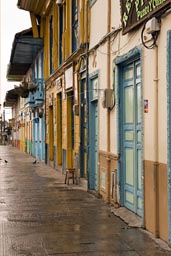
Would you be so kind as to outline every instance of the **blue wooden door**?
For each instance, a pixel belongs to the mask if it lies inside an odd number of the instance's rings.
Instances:
[[[41,146],[42,148],[41,141],[41,137],[42,133],[41,126],[41,120],[42,119],[38,118],[37,131],[37,156],[40,160],[41,158]]]
[[[96,103],[98,102],[94,103],[94,122],[93,126],[94,132],[93,130],[94,136],[93,136],[94,152],[94,185],[96,192],[98,189],[98,103]]]
[[[123,170],[122,182],[123,186],[122,190],[123,192],[123,201],[125,206],[134,212],[141,216],[142,214],[142,97],[141,74],[141,70],[139,61],[136,61],[124,67],[123,68],[122,76],[123,80],[122,86],[121,115],[122,124],[121,126],[122,130],[121,135],[121,170]]]
[[[39,118],[34,119],[36,120],[35,125],[35,157],[38,158],[39,158]]]
[[[33,144],[32,149],[32,154],[35,158],[36,156],[36,119],[33,119],[32,135],[33,140],[32,141]]]
[[[90,182],[90,189],[93,189],[98,190],[98,101],[96,100],[94,101],[92,101],[90,111],[90,146],[89,157],[90,161],[89,164]]]
[[[80,94],[81,104],[80,121],[80,173],[81,177],[86,177],[87,174],[86,173],[87,165],[86,167],[87,161],[87,121],[86,114],[87,116],[86,110],[87,112],[86,106],[87,108],[86,103],[85,94],[86,82],[84,78],[81,82],[81,96]]]
[[[44,160],[44,118],[42,117],[43,118],[39,118],[39,134],[38,132],[39,140],[39,148],[38,155],[40,160]]]
[[[44,160],[45,158],[45,134],[44,130],[45,132],[44,123],[44,117],[37,119],[39,120],[38,125],[38,157],[40,160]]]

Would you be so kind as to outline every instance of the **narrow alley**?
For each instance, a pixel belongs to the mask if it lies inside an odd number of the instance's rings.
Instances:
[[[104,256],[115,255],[136,256],[140,255],[147,256],[171,255],[171,251],[165,246],[155,242],[148,234],[141,229],[128,227],[124,222],[113,214],[110,210],[110,206],[104,203],[102,199],[97,198],[79,185],[64,185],[64,175],[42,163],[33,164],[34,159],[29,155],[20,151],[14,147],[10,146],[0,146],[0,244],[0,256],[50,256],[54,255],[85,256]]]

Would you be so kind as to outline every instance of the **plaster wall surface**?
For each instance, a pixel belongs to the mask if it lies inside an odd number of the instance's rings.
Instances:
[[[144,25],[141,25],[137,28],[136,28],[125,35],[123,35],[121,30],[117,32],[115,36],[111,38],[110,51],[111,62],[110,69],[110,87],[113,88],[114,78],[113,70],[115,67],[115,59],[128,53],[137,46],[142,48],[142,85],[143,91],[142,100],[142,110],[144,134],[143,138],[144,142],[144,159],[154,161],[155,159],[155,153],[154,149],[155,145],[155,130],[156,126],[155,119],[156,109],[155,102],[156,70],[155,49],[148,50],[142,45],[141,32]],[[161,30],[159,34],[157,42],[158,48],[158,129],[159,151],[159,162],[163,163],[167,163],[167,97],[166,70],[167,66],[166,59],[167,54],[166,49],[167,41],[167,31],[171,23],[171,15],[169,14],[161,19]],[[105,151],[107,147],[107,111],[102,107],[101,100],[102,102],[103,89],[107,88],[107,44],[106,42],[89,56],[89,72],[90,74],[96,70],[99,70],[99,149]],[[91,8],[90,49],[105,36],[107,25],[107,4],[100,0],[95,3]],[[120,1],[112,1],[111,12],[111,31],[119,28],[121,24],[120,13]],[[116,108],[111,113],[111,149],[112,153],[116,153],[117,149],[117,123]],[[145,99],[147,99],[149,104],[148,113],[143,113],[143,104]],[[146,38],[149,40],[146,44],[152,44],[151,35],[145,34]],[[103,17],[100,20],[99,17]]]
[[[107,6],[106,2],[108,1],[101,0],[97,0],[93,6],[92,6],[90,10],[91,14],[90,23],[91,21],[90,34],[90,50],[107,32]]]

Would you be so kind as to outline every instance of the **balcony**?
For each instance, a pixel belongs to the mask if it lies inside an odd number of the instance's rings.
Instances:
[[[37,89],[40,91],[42,91],[44,88],[43,84],[44,86],[44,80],[42,78],[38,78],[35,80],[37,87]]]
[[[28,83],[28,87],[29,91],[32,91],[36,89],[37,85],[35,82],[31,81],[29,82]]]
[[[40,78],[39,78],[37,79],[36,79],[32,81],[28,82],[28,87],[29,91],[34,91],[38,89],[39,90],[43,90],[43,82],[44,80]]]
[[[43,91],[36,91],[35,96],[35,105],[38,106],[43,104],[44,100],[44,95]]]
[[[25,101],[25,107],[34,107],[35,105],[35,95],[31,93],[29,93],[29,95]]]
[[[25,102],[25,106],[30,107],[36,107],[42,105],[44,101],[44,80],[42,79],[36,79],[33,81],[28,82],[29,95]]]

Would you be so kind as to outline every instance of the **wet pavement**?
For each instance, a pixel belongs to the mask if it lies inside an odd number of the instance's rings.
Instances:
[[[53,256],[57,255],[80,256],[109,256],[113,255],[130,256],[136,256],[140,255],[147,256],[171,255],[171,250],[165,245],[158,243],[150,237],[148,233],[139,228],[131,228],[124,222],[110,211],[110,206],[106,204],[102,200],[87,192],[82,185],[64,185],[64,175],[42,163],[33,164],[34,159],[29,155],[21,152],[17,149],[11,146],[0,146],[0,186],[0,256]],[[4,163],[6,159],[9,163]]]

